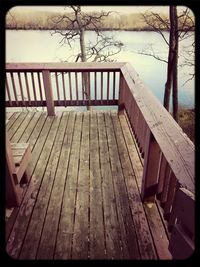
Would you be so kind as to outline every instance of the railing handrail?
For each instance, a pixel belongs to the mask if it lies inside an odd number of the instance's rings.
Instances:
[[[187,189],[193,193],[195,193],[194,186],[194,146],[193,142],[189,139],[182,129],[169,113],[162,105],[158,100],[139,77],[139,76],[130,64],[126,62],[121,69],[121,71],[142,113],[146,122],[150,129],[160,148],[178,181],[180,185]]]
[[[28,72],[37,71],[47,70],[52,71],[73,71],[75,72],[80,71],[84,72],[91,71],[120,71],[121,67],[126,63],[120,62],[93,62],[75,63],[71,63],[65,62],[67,63],[6,63],[6,70],[9,71],[15,72],[26,71]]]

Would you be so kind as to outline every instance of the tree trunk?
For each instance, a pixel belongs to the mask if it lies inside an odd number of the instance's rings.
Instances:
[[[175,47],[175,34],[174,19],[175,9],[174,11],[175,6],[171,6],[169,7],[170,15],[170,28],[169,47],[168,61],[167,74],[167,80],[165,86],[164,98],[163,103],[164,107],[169,111],[170,98],[172,81],[173,79],[173,66]]]
[[[175,32],[175,47],[174,58],[174,62],[173,67],[174,65],[173,76],[173,117],[178,123],[178,27],[177,10],[175,6],[174,22]]]
[[[87,110],[91,110],[90,99],[89,81],[89,73],[83,73],[84,89],[84,95],[88,101]],[[86,58],[85,43],[85,32],[83,28],[81,28],[80,31],[80,40],[81,56],[81,60],[82,62],[86,62]]]

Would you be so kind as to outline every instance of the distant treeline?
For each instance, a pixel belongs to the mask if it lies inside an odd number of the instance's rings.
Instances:
[[[64,30],[68,29],[65,22],[60,23],[56,26],[52,19],[62,14],[55,12],[44,11],[30,12],[23,12],[11,10],[7,13],[6,20],[6,28],[9,29],[37,30],[50,30],[57,29]],[[104,18],[101,26],[101,30],[128,30],[139,31],[143,30],[147,31],[151,31],[153,29],[148,25],[146,24],[141,14],[135,13],[124,15],[119,15],[113,12],[109,16]],[[164,19],[168,19],[167,15],[161,14],[159,15]],[[72,16],[72,13],[68,13],[67,16]],[[168,30],[163,28],[162,30]],[[91,30],[93,29],[91,25]]]

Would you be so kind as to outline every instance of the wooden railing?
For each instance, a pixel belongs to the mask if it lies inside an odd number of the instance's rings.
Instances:
[[[144,84],[132,67],[128,64],[124,64],[121,70],[120,86],[119,107],[120,112],[125,109],[137,141],[144,158],[144,166],[141,193],[143,201],[154,201],[156,196],[160,204],[163,209],[164,217],[168,222],[169,231],[172,231],[169,247],[174,258],[186,258],[191,255],[194,250],[194,203],[195,199],[194,194],[194,145],[171,116],[153,95],[149,89]]]
[[[180,258],[189,256],[194,251],[194,204],[195,200],[194,171],[194,145],[184,133],[179,126],[144,84],[130,64],[126,63],[73,63],[35,64],[6,64],[6,89],[7,95],[6,105],[11,107],[14,106],[47,106],[49,116],[54,114],[54,106],[83,105],[118,105],[119,112],[126,112],[131,126],[142,155],[144,159],[144,168],[143,172],[141,194],[143,201],[149,202],[153,202],[157,199],[163,210],[164,217],[168,222],[169,230],[172,231],[170,241],[169,248],[175,258]]]
[[[119,64],[108,64],[104,63],[101,67],[97,68],[94,64],[89,63],[83,64],[66,64],[61,63],[55,64],[48,63],[46,64],[29,63],[25,64],[6,64],[6,106],[13,107],[21,106],[28,107],[47,106],[49,115],[54,115],[54,106],[77,106],[100,105],[118,105],[119,83]]]

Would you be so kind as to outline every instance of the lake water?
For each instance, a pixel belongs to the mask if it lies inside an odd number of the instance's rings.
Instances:
[[[166,77],[167,64],[157,60],[152,57],[142,55],[137,53],[139,51],[145,50],[148,45],[152,45],[156,53],[162,58],[167,59],[168,48],[160,35],[154,32],[149,32],[141,31],[143,32],[123,31],[113,31],[104,33],[113,35],[124,44],[122,51],[113,57],[113,59],[119,62],[129,62],[134,68],[147,86],[155,95],[160,101],[162,104]],[[51,36],[50,31],[34,31],[30,30],[26,31],[22,30],[6,30],[6,62],[58,62],[68,60],[69,62],[74,60],[72,56],[77,54],[78,44],[76,40],[74,43],[74,47],[70,48],[67,44],[63,46],[59,43],[62,38],[58,35]],[[178,83],[179,105],[187,107],[194,107],[194,98],[195,92],[194,79],[184,84],[186,80],[190,78],[189,73],[193,73],[193,69],[186,66],[179,68]],[[180,42],[179,48],[180,54],[184,54],[184,47],[189,46],[194,41],[190,38]],[[91,30],[86,33],[86,41],[94,39],[94,34]],[[179,57],[179,64],[183,64],[184,57]],[[169,33],[164,33],[167,38]]]

